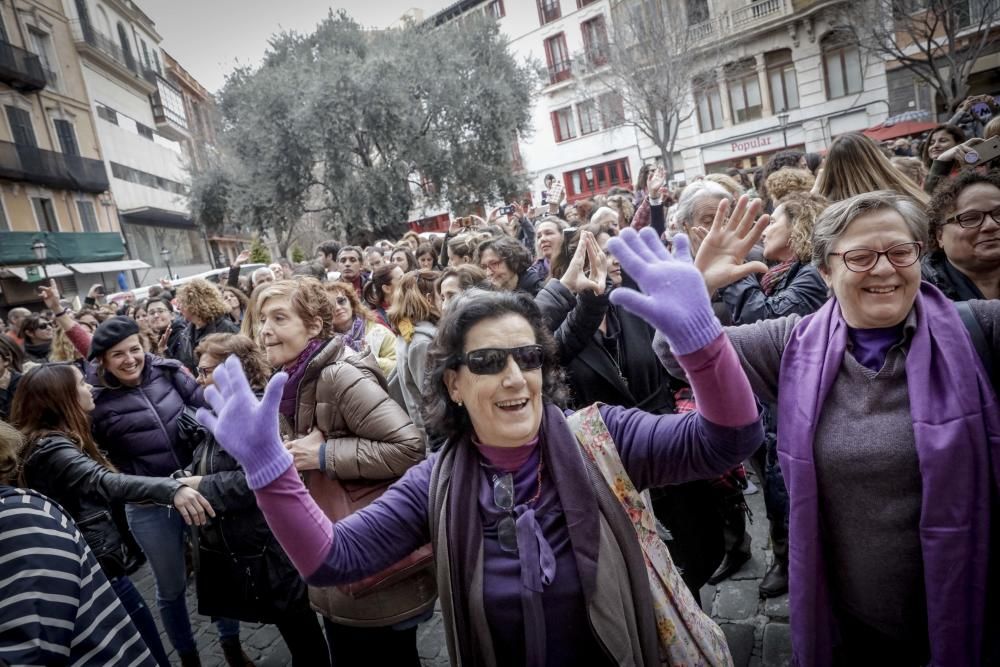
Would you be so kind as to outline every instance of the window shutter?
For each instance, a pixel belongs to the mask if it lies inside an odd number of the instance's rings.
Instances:
[[[550,112],[550,116],[553,128],[554,136],[557,143],[562,141],[559,126],[558,112],[554,111]]]

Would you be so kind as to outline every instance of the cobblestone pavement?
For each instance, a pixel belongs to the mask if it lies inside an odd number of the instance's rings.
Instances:
[[[761,491],[746,497],[754,516],[754,523],[747,526],[752,538],[752,557],[734,577],[715,586],[707,586],[700,592],[703,606],[720,624],[727,636],[736,667],[784,667],[791,664],[789,637],[787,596],[766,601],[759,598],[757,588],[772,559],[768,544],[768,528]],[[241,627],[241,637],[245,652],[260,667],[277,667],[291,664],[290,656],[275,626],[244,623]],[[215,628],[209,619],[196,613],[197,606],[192,583],[188,593],[188,604],[204,667],[217,667],[225,665],[218,642]],[[424,667],[445,667],[448,663],[440,614],[437,610],[432,618],[418,629],[418,649]],[[158,614],[155,610],[153,580],[147,565],[133,577],[136,585],[153,608],[158,621]],[[162,637],[170,659],[177,664],[177,658],[164,633]]]

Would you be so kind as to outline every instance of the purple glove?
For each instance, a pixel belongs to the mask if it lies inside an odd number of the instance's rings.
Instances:
[[[234,354],[215,369],[213,376],[214,384],[205,391],[205,399],[212,409],[199,408],[196,419],[214,434],[216,440],[244,467],[249,487],[254,490],[261,489],[275,480],[293,464],[293,459],[282,442],[278,427],[278,406],[288,375],[282,372],[276,373],[269,381],[262,400],[258,401],[246,378],[239,359]]]
[[[704,348],[722,333],[721,324],[714,314],[704,280],[693,264],[686,235],[680,233],[672,239],[676,248],[674,256],[669,254],[659,239],[656,231],[647,227],[637,233],[629,228],[622,230],[619,236],[609,240],[607,248],[619,261],[625,270],[641,288],[642,293],[628,288],[618,288],[612,291],[610,301],[641,317],[663,334],[675,354],[684,355]]]

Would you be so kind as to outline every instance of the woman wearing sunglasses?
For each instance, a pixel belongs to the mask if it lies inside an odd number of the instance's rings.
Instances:
[[[895,192],[879,191],[852,197],[830,205],[814,222],[812,259],[834,296],[812,316],[789,315],[727,330],[757,396],[777,405],[779,461],[789,492],[789,569],[790,619],[794,660],[798,664],[986,665],[999,658],[991,629],[999,622],[988,613],[988,597],[995,601],[1000,562],[990,545],[990,528],[996,526],[995,499],[1000,488],[1000,408],[980,358],[955,307],[935,286],[921,282],[920,256],[928,237],[926,216],[920,204]],[[724,223],[728,206],[722,205],[695,259],[711,292],[752,271],[742,260],[764,230],[762,225]],[[969,309],[994,359],[1000,352],[1000,300],[969,301]],[[660,338],[653,343],[665,364],[672,363]],[[740,200],[731,219],[737,221],[748,202]]]
[[[610,299],[641,314],[679,348],[702,411],[662,416],[615,406],[591,406],[572,429],[559,405],[565,397],[555,345],[539,309],[528,294],[470,290],[457,297],[441,320],[437,337],[429,349],[424,397],[426,427],[447,440],[442,449],[411,469],[374,504],[337,523],[329,522],[303,487],[287,451],[276,437],[275,411],[292,380],[276,374],[259,404],[234,358],[215,370],[217,387],[206,394],[216,413],[199,411],[199,418],[243,465],[269,524],[306,580],[317,585],[341,584],[365,577],[429,541],[433,544],[450,658],[454,664],[538,665],[661,665],[661,650],[675,656],[678,650],[701,664],[723,664],[730,659],[720,630],[702,614],[671,565],[669,610],[686,609],[683,626],[660,621],[661,608],[652,601],[665,590],[650,584],[642,546],[630,518],[639,516],[638,504],[623,512],[619,494],[655,486],[717,476],[749,455],[763,438],[757,405],[694,267],[667,256],[654,231],[611,249],[648,294],[621,288]],[[612,488],[584,450],[601,440],[623,470]],[[678,248],[687,254],[686,238],[678,237]]]
[[[377,321],[372,311],[364,307],[360,299],[349,283],[339,281],[325,284],[324,288],[333,306],[333,317],[332,324],[333,332],[342,336],[346,345],[357,353],[371,351],[383,375],[388,377],[396,367],[397,359],[396,344],[397,338],[391,329]]]
[[[17,335],[24,341],[24,353],[26,362],[43,363],[48,362],[54,336],[52,325],[48,320],[37,314],[32,314],[23,319]]]
[[[281,447],[292,458],[313,498],[331,518],[342,518],[359,506],[374,501],[391,483],[424,458],[424,441],[402,407],[388,397],[386,381],[369,351],[359,352],[365,339],[343,325],[363,316],[352,286],[335,282],[335,297],[313,278],[277,282],[259,288],[248,316],[260,324],[260,341],[270,366],[282,369],[289,378],[271,412],[271,428],[277,433],[276,421],[279,412],[290,440]],[[387,573],[381,586],[342,588],[326,582],[309,587],[310,602],[323,616],[334,665],[358,664],[420,666],[416,645],[416,626],[433,611],[435,592],[429,563],[425,561],[423,567],[397,568],[391,581]],[[215,386],[207,391],[225,391],[229,386],[221,365],[213,371]],[[414,551],[416,547],[369,573],[381,572]],[[251,489],[256,485],[252,470],[245,468]],[[337,334],[335,326],[349,329],[347,334]],[[343,311],[358,308],[349,318]]]

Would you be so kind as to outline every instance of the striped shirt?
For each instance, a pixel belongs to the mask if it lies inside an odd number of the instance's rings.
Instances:
[[[156,664],[75,524],[54,502],[32,491],[0,486],[0,664],[15,667],[23,665],[68,666],[102,665],[155,667]]]

